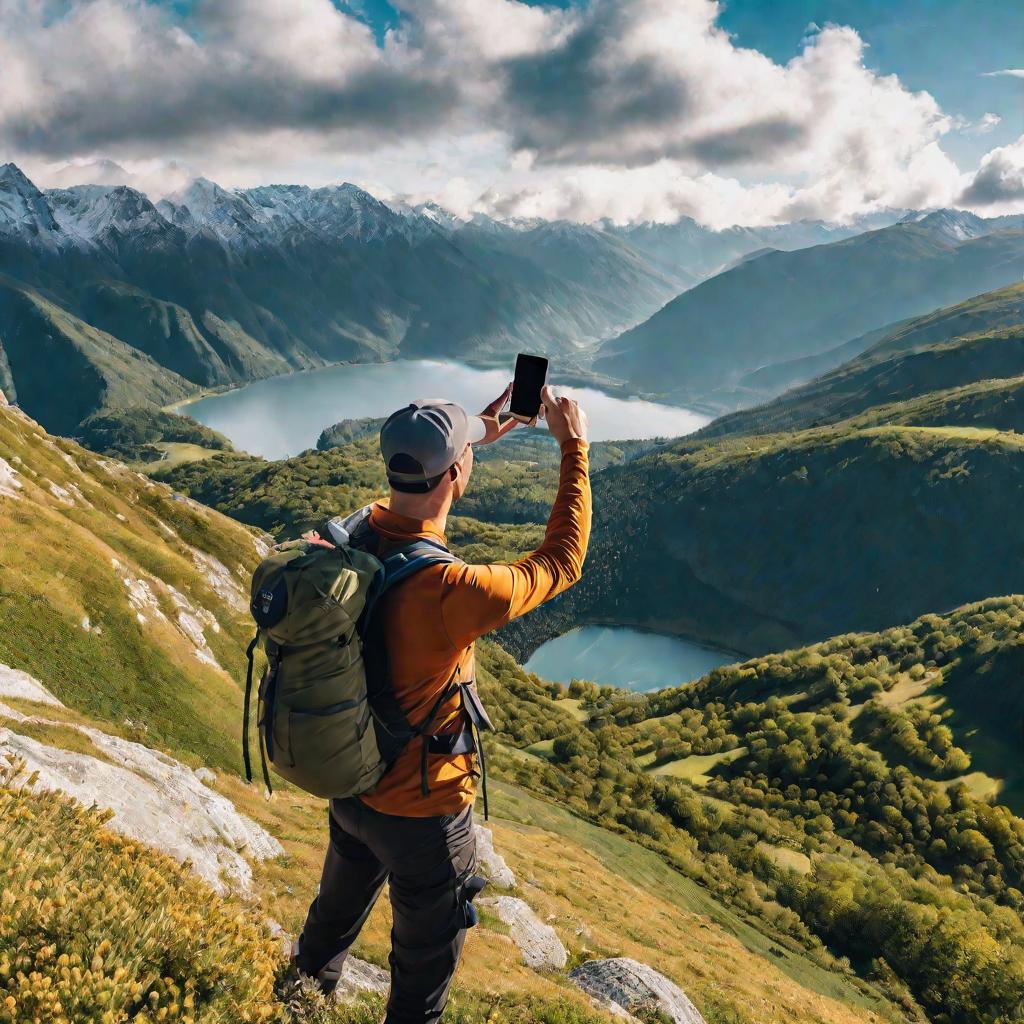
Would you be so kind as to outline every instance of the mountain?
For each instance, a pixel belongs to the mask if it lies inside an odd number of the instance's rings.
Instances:
[[[539,348],[575,367],[589,345],[645,318],[689,280],[683,271],[667,277],[622,239],[592,228],[562,223],[525,229],[485,230],[477,223],[453,225],[413,210],[394,210],[352,184],[316,188],[283,185],[231,191],[201,178],[156,203],[127,185],[83,185],[41,192],[14,164],[0,168],[0,272],[70,316],[145,354],[198,387],[220,386],[337,361],[429,356],[507,362],[516,350]],[[102,389],[87,386],[75,400],[88,413],[105,408]],[[33,393],[18,370],[13,385],[24,397]],[[27,411],[47,419],[46,405],[29,405]],[[21,345],[43,343],[27,336]]]
[[[149,355],[92,326],[32,290],[0,274],[0,391],[46,420],[55,431],[73,433],[81,421],[99,408],[119,408],[146,403],[159,406],[185,398],[191,389],[188,381],[154,361]]]
[[[563,279],[589,297],[589,305],[600,311],[605,324],[635,324],[641,309],[657,308],[682,289],[692,286],[699,278],[680,264],[655,267],[646,255],[614,233],[591,226],[559,221],[538,223],[511,228],[479,219],[455,227],[451,235],[460,246],[485,255],[489,262],[502,256],[537,265],[545,272]]]
[[[0,846],[0,872],[9,898],[0,925],[0,959],[15,946],[34,968],[17,986],[4,985],[17,1010],[46,1019],[91,1019],[145,1002],[154,1015],[196,1019],[313,1020],[342,1024],[381,1018],[379,994],[357,1007],[316,1002],[305,1011],[283,1005],[276,983],[285,969],[279,932],[294,934],[301,924],[326,842],[323,803],[282,784],[271,800],[239,778],[239,728],[248,626],[245,592],[250,570],[266,550],[263,536],[72,442],[48,435],[22,412],[0,404],[0,753],[0,805],[10,841]],[[576,766],[558,771],[567,784],[560,798],[516,782],[523,765],[540,780],[554,777],[543,759],[526,751],[533,741],[589,735],[579,701],[525,673],[493,644],[478,650],[478,679],[500,733],[491,739],[493,843],[520,880],[489,889],[533,909],[575,965],[619,957],[649,965],[687,991],[708,1020],[753,1024],[770,1011],[795,1024],[868,1024],[896,1013],[887,988],[858,979],[775,902],[737,903],[728,893],[732,869],[704,853],[659,810],[665,844],[610,819],[578,806]],[[532,969],[497,904],[481,904],[481,925],[470,936],[451,1011],[468,1024],[500,1012],[520,1024],[608,1024],[611,1010],[594,1006],[566,971]],[[356,949],[367,975],[386,960],[391,934],[385,903],[372,914]],[[624,821],[631,788],[661,785],[628,759],[612,801]],[[740,888],[754,892],[754,877],[747,872]],[[692,807],[713,807],[697,792]],[[37,880],[53,898],[34,896]],[[30,768],[18,778],[18,758]]]
[[[624,239],[668,274],[680,267],[696,281],[715,275],[751,254],[773,249],[788,251],[824,244],[891,224],[900,218],[900,211],[889,211],[859,218],[846,225],[831,224],[820,221],[804,221],[765,227],[735,226],[720,230],[709,229],[687,216],[672,224],[644,223],[622,226],[607,223],[602,225],[605,230]]]
[[[907,321],[890,330],[878,332],[850,343],[857,356],[829,373],[793,389],[768,404],[720,417],[698,434],[702,437],[789,430],[838,422],[877,406],[887,406],[941,391],[1024,374],[1024,284],[1014,284]],[[909,406],[901,409],[895,422],[914,422]],[[1005,419],[984,424],[1010,430]],[[940,422],[967,425],[958,416]]]
[[[895,322],[1019,280],[1024,272],[1024,229],[965,215],[952,218],[941,212],[832,243],[791,252],[772,252],[742,263],[682,294],[643,324],[603,344],[593,365],[597,371],[627,380],[647,392],[682,399],[712,401],[726,408],[748,400],[742,389],[742,379],[762,366],[826,352],[857,336]]]

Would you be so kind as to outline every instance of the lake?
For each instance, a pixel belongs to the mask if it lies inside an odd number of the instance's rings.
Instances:
[[[699,678],[715,667],[740,660],[738,656],[678,638],[645,632],[625,627],[588,626],[575,629],[540,646],[526,663],[525,668],[547,679],[567,684],[575,678],[642,692],[685,683]]]
[[[340,365],[260,380],[228,392],[202,398],[183,407],[182,412],[225,435],[240,450],[273,459],[286,457],[315,446],[321,430],[343,419],[385,416],[413,399],[443,397],[456,401],[475,413],[501,392],[512,376],[512,371],[474,369],[459,363],[433,360],[402,360],[386,363]],[[710,418],[683,408],[635,399],[616,398],[592,388],[567,387],[558,389],[579,399],[588,413],[592,440],[620,440],[683,436],[707,424]]]

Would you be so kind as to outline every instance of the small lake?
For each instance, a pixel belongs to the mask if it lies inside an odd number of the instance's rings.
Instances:
[[[314,447],[322,429],[344,419],[385,416],[416,398],[444,397],[458,402],[475,413],[501,392],[512,376],[512,371],[474,369],[459,363],[433,360],[401,360],[387,363],[341,365],[290,374],[254,382],[235,390],[201,399],[182,407],[183,413],[224,434],[239,449],[275,460]],[[581,401],[588,412],[592,440],[619,440],[682,436],[703,427],[710,418],[680,407],[633,399],[615,398],[593,388],[560,388]]]
[[[567,684],[575,678],[642,692],[679,685],[699,678],[715,667],[739,660],[738,656],[678,638],[621,627],[586,626],[575,629],[540,646],[526,663],[525,668],[547,679]]]

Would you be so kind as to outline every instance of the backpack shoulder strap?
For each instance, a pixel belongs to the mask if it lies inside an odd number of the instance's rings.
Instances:
[[[383,558],[384,578],[378,598],[395,586],[419,572],[433,565],[454,563],[460,560],[441,544],[425,539],[419,539],[393,551]]]

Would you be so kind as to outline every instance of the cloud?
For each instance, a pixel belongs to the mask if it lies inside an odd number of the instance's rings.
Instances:
[[[1024,135],[1014,143],[993,149],[983,157],[978,170],[958,200],[959,205],[984,209],[986,213],[993,214],[1020,212],[1024,209]]]
[[[996,113],[990,112],[985,112],[979,120],[973,124],[967,126],[965,129],[968,133],[976,135],[987,134],[991,132],[1002,123],[1002,117]]]
[[[1024,78],[1024,69],[1005,69],[982,73],[982,77],[1005,77]]]
[[[0,0],[0,16],[5,30],[0,40],[0,64],[4,69],[4,88],[0,93],[0,134],[12,150],[51,156],[70,156],[114,147],[159,156],[166,147],[228,144],[234,138],[292,129],[382,139],[415,132],[445,116],[457,101],[454,83],[407,59],[399,47],[380,49],[367,26],[325,0],[198,0],[186,24],[156,4],[125,0],[80,0],[58,15],[38,0]]]
[[[578,219],[669,219],[684,212],[711,223],[763,223],[794,216],[843,220],[880,207],[937,206],[964,192],[969,183],[941,148],[942,136],[960,126],[929,96],[864,66],[864,43],[853,28],[812,25],[796,58],[783,65],[738,44],[717,24],[722,5],[714,0],[596,0],[563,8],[508,0],[390,0],[402,15],[380,44],[352,2],[340,7],[330,0],[197,0],[182,6],[147,0],[0,0],[0,68],[0,150],[50,174],[57,161],[88,165],[108,157],[135,174],[182,162],[231,185],[293,179],[318,184],[340,176],[386,184],[392,192],[451,196],[459,206],[502,211],[548,210]],[[986,115],[974,130],[990,131],[996,115]]]

